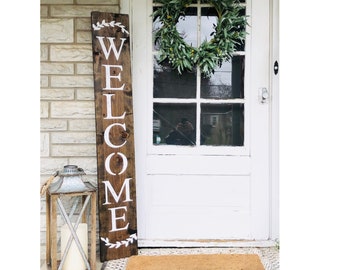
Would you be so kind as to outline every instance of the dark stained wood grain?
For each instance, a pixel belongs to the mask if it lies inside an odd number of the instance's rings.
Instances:
[[[137,254],[137,241],[134,237],[137,232],[136,203],[135,172],[134,135],[131,72],[130,47],[130,35],[123,30],[129,31],[129,15],[100,12],[91,12],[91,19],[93,56],[94,87],[96,118],[96,138],[97,160],[98,192],[100,261],[104,261],[128,257]],[[122,90],[105,89],[107,85],[107,74],[105,66],[110,65],[110,88],[122,88]],[[118,53],[122,43],[123,44],[118,60],[111,47],[109,37],[113,39]],[[107,58],[98,37],[102,37],[103,42],[110,53]],[[112,22],[113,26],[105,26],[95,30],[93,25],[102,25],[104,19],[106,24]],[[117,202],[108,187],[112,187],[119,199]],[[125,115],[123,119],[110,119],[110,110],[113,117]],[[107,107],[108,95],[112,95],[110,101],[111,109]],[[128,165],[124,171],[124,155]],[[109,156],[109,167],[105,167],[105,162]],[[110,127],[114,123],[121,124]],[[105,130],[108,135],[105,140]],[[125,131],[122,125],[126,126]]]

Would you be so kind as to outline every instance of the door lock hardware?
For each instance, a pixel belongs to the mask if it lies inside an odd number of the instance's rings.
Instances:
[[[265,87],[261,87],[263,88],[259,88],[259,102],[263,104],[263,103],[267,103],[269,99],[269,92],[267,88]]]

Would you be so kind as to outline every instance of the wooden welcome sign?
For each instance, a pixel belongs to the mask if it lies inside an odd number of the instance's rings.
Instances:
[[[129,20],[128,15],[97,12],[91,12],[93,57],[94,87],[95,97],[97,165],[98,187],[99,231],[100,253],[100,261],[104,261],[122,258],[137,254],[137,228],[136,205],[135,170],[134,145],[133,114],[131,74],[130,51]]]

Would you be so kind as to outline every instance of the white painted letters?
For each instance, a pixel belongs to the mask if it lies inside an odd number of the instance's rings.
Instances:
[[[115,126],[119,126],[123,128],[124,131],[126,131],[126,126],[124,122],[124,124],[118,123],[114,123],[110,125],[105,129],[104,136],[104,140],[107,145],[112,148],[118,148],[124,146],[127,141],[125,140],[122,144],[118,145],[115,145],[111,143],[110,138],[110,133],[111,129]]]
[[[130,195],[130,182],[131,178],[126,178],[128,179],[125,179],[124,183],[118,195],[117,194],[109,181],[103,181],[103,182],[105,186],[105,203],[102,204],[104,205],[111,204],[111,202],[109,202],[108,197],[109,191],[116,203],[118,203],[120,199],[124,189],[125,187],[125,198],[124,202],[131,201],[132,201]]]
[[[130,186],[132,178],[126,178],[122,184],[125,175],[119,176],[126,172],[128,168],[128,159],[125,152],[121,148],[126,145],[128,141],[128,137],[120,134],[127,134],[127,128],[125,123],[121,122],[125,120],[126,110],[120,115],[113,115],[117,113],[113,106],[118,105],[113,102],[118,102],[119,98],[115,96],[123,93],[113,93],[108,91],[124,91],[126,83],[121,79],[124,78],[124,61],[120,61],[121,54],[123,50],[126,38],[121,38],[117,39],[113,37],[96,36],[106,60],[102,65],[102,73],[105,77],[103,83],[102,94],[106,100],[106,112],[103,105],[103,121],[105,128],[103,137],[106,148],[114,152],[105,151],[105,169],[106,173],[114,177],[108,177],[103,182],[105,189],[105,198],[101,205],[107,205],[114,204],[114,208],[108,208],[111,214],[111,232],[127,230],[130,222],[126,222],[126,214],[128,211],[128,203],[132,201],[130,191]],[[113,133],[115,128],[122,132]],[[113,134],[118,134],[119,138],[115,139]],[[115,58],[111,57],[113,52]],[[120,41],[120,44],[115,44]],[[119,172],[113,170],[118,170]]]
[[[106,77],[105,75],[106,83],[106,87],[102,89],[105,90],[120,90],[120,91],[124,90],[125,84],[122,85],[122,86],[115,88],[111,87],[111,78],[120,80],[119,81],[120,83],[121,79],[121,74],[119,71],[118,75],[112,75],[111,77],[111,70],[115,68],[117,68],[123,71],[123,67],[120,65],[102,65],[105,67],[105,71]],[[115,73],[114,70],[113,73]]]
[[[106,117],[103,119],[124,119],[126,114],[126,112],[125,112],[120,116],[112,116],[112,97],[116,95],[114,94],[104,94],[102,95],[106,96],[106,104],[107,110]]]
[[[125,213],[121,216],[117,217],[116,215],[116,211],[122,209],[126,212],[127,212],[127,208],[126,206],[122,206],[122,207],[109,208],[109,209],[111,212],[111,220],[112,226],[110,231],[112,232],[115,231],[126,230],[128,227],[129,223],[127,223],[125,227],[119,228],[117,228],[117,220],[121,220],[125,221]]]
[[[107,158],[105,160],[105,168],[107,172],[111,175],[117,175],[116,173],[112,172],[112,170],[110,168],[110,162],[112,158],[116,153],[114,152],[107,156]],[[125,172],[126,168],[127,170],[128,163],[127,159],[125,155],[119,152],[117,154],[122,158],[123,162],[123,166],[121,170],[118,174],[119,175],[120,175]]]
[[[96,37],[99,41],[105,56],[106,60],[108,60],[111,50],[111,48],[113,52],[117,61],[118,61],[126,38],[120,38],[121,42],[121,44],[118,52],[114,42],[115,38],[116,37],[106,37],[109,41],[110,42],[110,46],[109,50],[107,50],[103,40],[105,38],[102,36],[96,36]]]

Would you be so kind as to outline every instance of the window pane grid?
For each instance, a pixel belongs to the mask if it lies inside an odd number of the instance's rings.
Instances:
[[[217,68],[211,79],[208,80],[202,77],[198,66],[195,73],[185,73],[178,77],[174,76],[174,72],[166,62],[159,67],[154,60],[154,88],[153,103],[154,133],[153,145],[163,144],[188,145],[197,147],[218,146],[243,146],[244,140],[244,108],[246,103],[243,92],[244,84],[244,66],[245,52],[243,47],[238,51],[234,52],[232,60],[219,69]],[[185,41],[194,46],[200,46],[203,38],[209,40],[211,30],[206,28],[208,24],[213,24],[212,19],[214,11],[208,10],[213,6],[208,3],[203,3],[199,0],[192,4],[189,8],[197,8],[196,22],[194,26],[195,30],[191,30],[193,19],[193,9],[190,9],[190,15],[185,18],[192,23],[187,24],[177,25],[179,32],[191,37]],[[155,44],[152,53],[155,60],[160,52]],[[190,85],[190,80],[196,83],[195,95]],[[190,135],[179,130],[185,128],[190,131]],[[194,41],[193,34],[189,31],[196,32],[196,41]],[[154,9],[162,5],[154,2]],[[157,26],[157,21],[152,28],[154,32]],[[245,1],[241,1],[242,6],[246,7]],[[206,27],[205,33],[201,27]],[[175,135],[182,138],[175,139]],[[179,24],[183,18],[179,18]]]
[[[153,102],[158,103],[183,103],[181,104],[190,103],[196,103],[209,104],[207,103],[216,104],[236,104],[240,103],[241,104],[245,103],[245,99],[228,99],[224,100],[216,99],[215,100],[209,99],[175,99],[155,98],[154,97]]]

